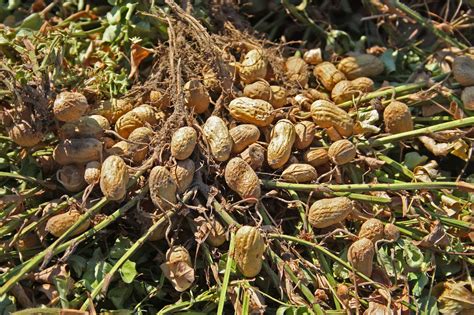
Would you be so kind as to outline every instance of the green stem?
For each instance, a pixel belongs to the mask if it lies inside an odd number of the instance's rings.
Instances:
[[[80,309],[84,311],[88,308],[90,300],[94,300],[101,291],[106,281],[107,280],[111,280],[114,275],[131,256],[136,253],[136,252],[161,225],[168,221],[168,218],[172,217],[176,213],[173,211],[169,211],[153,224],[142,237],[139,238],[125,253],[114,265],[111,269],[94,289],[91,293],[90,298],[86,300]]]
[[[24,181],[39,185],[48,189],[52,189],[52,190],[56,189],[56,184],[52,183],[48,183],[46,182],[33,177],[12,173],[6,172],[0,172],[0,178],[2,177],[9,178],[18,179],[16,180]]]
[[[228,253],[225,270],[224,277],[221,288],[220,289],[220,294],[218,307],[217,312],[218,315],[222,315],[224,311],[224,307],[227,295],[227,290],[230,278],[231,269],[233,260],[235,241],[235,232],[232,232],[230,238],[229,250]]]
[[[402,85],[395,87],[391,89],[386,89],[379,91],[372,92],[367,94],[361,98],[356,100],[357,103],[365,102],[376,98],[394,95],[398,95],[407,93],[411,93],[427,87],[430,85],[429,80],[425,80],[425,81],[407,84]],[[437,82],[441,81],[447,77],[450,73],[445,73],[447,74],[442,74],[431,78],[431,80]],[[345,108],[353,106],[354,104],[353,99],[336,105],[340,107]]]
[[[352,184],[342,185],[320,184],[302,184],[288,183],[269,180],[261,180],[262,185],[268,188],[272,188],[291,189],[297,191],[306,191],[353,192],[382,191],[414,190],[425,189],[431,190],[440,189],[461,189],[474,190],[473,186],[467,183],[461,181],[457,182],[436,182],[406,183],[382,184]]]
[[[324,29],[323,29],[319,26],[313,21],[299,12],[297,8],[288,0],[282,0],[283,5],[290,13],[293,16],[300,22],[306,26],[310,27],[319,37],[324,38],[324,39],[328,37],[328,35]]]
[[[431,126],[426,127],[414,130],[391,135],[377,139],[371,142],[369,146],[380,146],[386,144],[391,143],[402,140],[407,138],[411,138],[446,130],[450,129],[474,126],[474,117],[470,117],[468,118],[460,119]],[[367,147],[366,143],[358,146],[361,147]]]
[[[390,0],[388,3],[389,5],[398,9],[402,11],[417,22],[423,27],[429,30],[437,37],[443,41],[450,46],[456,47],[460,49],[464,49],[468,48],[466,45],[460,42],[456,39],[451,37],[445,32],[435,27],[435,25],[429,20],[424,18],[417,12],[413,10],[406,5],[402,3],[398,0]]]
[[[96,234],[99,231],[105,228],[121,216],[138,202],[139,199],[143,198],[143,191],[134,197],[123,206],[109,216],[97,225],[80,235],[60,245],[53,250],[52,254],[56,255],[68,249],[71,245],[76,244],[85,240]],[[40,264],[52,246],[51,245],[28,261],[27,261],[22,264],[11,269],[0,277],[0,282],[5,282],[1,288],[0,286],[0,295],[6,294],[10,290],[12,286],[19,282],[25,274]]]

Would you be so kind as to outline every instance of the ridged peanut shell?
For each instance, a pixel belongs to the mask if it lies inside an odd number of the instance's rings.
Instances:
[[[150,173],[149,180],[149,184],[150,194],[153,204],[157,207],[164,210],[170,210],[177,200],[176,198],[177,185],[170,173],[165,167],[161,166],[155,166]]]
[[[25,122],[20,122],[15,124],[10,128],[8,128],[8,135],[13,142],[22,147],[32,147],[36,145],[41,141],[43,137],[43,133],[40,131],[35,129],[32,125]]]
[[[324,148],[313,148],[304,153],[304,161],[309,164],[315,167],[316,167],[327,164],[329,161],[328,150]]]
[[[83,116],[78,120],[73,122],[69,122],[62,125],[58,132],[59,138],[63,140],[67,139],[76,138],[100,138],[104,135],[104,130],[110,129],[110,125],[105,117],[99,115]]]
[[[352,84],[355,90],[362,92],[360,93],[365,93],[372,92],[374,89],[374,83],[372,79],[365,77],[361,77],[351,81]]]
[[[79,119],[88,110],[89,106],[86,98],[83,94],[76,92],[69,92],[65,91],[60,93],[56,98],[53,105],[53,111],[55,118],[61,121],[68,122],[74,121]]]
[[[174,166],[170,168],[170,173],[173,179],[177,186],[177,192],[180,194],[185,192],[187,188],[191,185],[194,177],[195,170],[195,166],[194,162],[190,159],[179,161]]]
[[[117,120],[125,114],[133,109],[133,105],[130,101],[123,99],[113,99],[111,100],[106,100],[102,102],[98,108],[92,111],[95,115],[96,114],[100,115],[104,117],[108,120],[111,125],[117,122]]]
[[[210,97],[206,88],[199,80],[192,80],[187,82],[184,86],[183,90],[184,94],[185,105],[193,109],[195,113],[199,114],[203,113],[208,109],[210,101]]]
[[[105,159],[101,166],[100,183],[100,187],[103,194],[107,199],[116,201],[121,200],[125,197],[129,176],[127,166],[124,161],[121,157],[115,155],[111,155]]]
[[[250,145],[258,141],[260,137],[260,133],[259,129],[255,126],[251,124],[242,124],[230,129],[229,132],[232,138],[233,142],[233,146],[232,153],[240,153],[246,149]]]
[[[455,80],[463,86],[474,86],[474,56],[470,55],[465,55],[463,56],[459,56],[454,59],[452,67],[453,77],[454,75]]]
[[[336,84],[331,92],[331,97],[333,101],[337,104],[354,99],[352,98],[357,96],[360,92],[357,91],[354,87],[351,81],[346,80],[342,80]]]
[[[246,97],[238,97],[230,102],[229,107],[229,111],[231,116],[236,120],[244,123],[248,123],[253,124],[259,127],[263,127],[267,126],[271,124],[274,118],[273,110],[274,110],[273,106],[269,103],[263,100],[257,99],[253,99]]]
[[[384,230],[384,238],[388,240],[394,241],[398,240],[400,236],[400,232],[399,228],[395,225],[391,223],[389,223],[385,225]]]
[[[305,52],[303,56],[303,60],[308,64],[312,65],[316,65],[322,62],[323,62],[322,52],[320,48],[314,48],[316,49],[311,49]]]
[[[254,277],[258,275],[261,269],[263,261],[263,256],[265,248],[264,240],[260,232],[256,227],[247,226],[240,227],[235,236],[235,247],[234,258],[240,272],[246,277]]]
[[[334,198],[329,198],[321,199],[313,203],[310,208],[308,216],[308,220],[311,225],[316,228],[324,228],[343,221],[352,211],[353,209],[352,201],[346,197],[336,197]]]
[[[360,77],[371,77],[379,75],[384,72],[384,64],[380,59],[375,56],[368,54],[361,54],[359,55],[347,57],[341,60],[337,67],[340,71],[344,73],[349,80],[353,80]]]
[[[274,107],[272,108],[276,109],[280,108],[286,105],[287,101],[287,93],[286,89],[280,86],[272,85],[271,88],[272,96],[271,94],[270,104]]]
[[[240,154],[241,158],[250,165],[250,167],[254,170],[258,170],[262,167],[265,160],[265,148],[264,148],[260,145],[256,143],[252,144]]]
[[[267,71],[267,60],[262,50],[258,49],[252,49],[245,55],[243,60],[238,67],[238,70],[241,81],[247,84],[253,83],[259,79],[265,78]]]
[[[211,151],[212,156],[218,161],[222,162],[228,160],[230,156],[233,146],[233,142],[226,124],[222,119],[216,116],[210,116],[206,121],[202,129],[204,136],[208,143]]]
[[[218,247],[225,243],[226,239],[226,231],[219,221],[215,219],[206,219],[203,217],[199,217],[193,220],[196,224],[199,232],[204,234],[200,234],[206,236],[206,242],[210,245],[214,247]]]
[[[296,137],[296,133],[295,128],[292,122],[286,119],[282,119],[277,122],[272,130],[270,142],[267,149],[267,161],[270,167],[274,169],[278,169],[285,165],[288,161],[290,157],[293,145],[295,141]]]
[[[358,234],[359,238],[366,238],[370,240],[374,243],[384,238],[384,225],[380,220],[375,218],[371,218],[364,222],[361,227]]]
[[[84,173],[85,171],[83,166],[72,164],[74,165],[66,165],[59,169],[56,173],[56,177],[58,181],[63,185],[65,189],[71,192],[77,192],[83,189],[86,185],[84,178]]]
[[[296,163],[289,166],[282,172],[281,177],[284,181],[288,182],[299,183],[305,183],[310,182],[316,180],[318,175],[316,169],[312,165],[301,163]]]
[[[397,101],[392,101],[385,109],[383,115],[385,126],[386,131],[390,133],[395,134],[413,130],[413,123],[411,114],[409,109],[407,105],[401,102]]]
[[[366,238],[363,238],[356,241],[349,247],[348,252],[348,260],[356,270],[369,277],[371,276],[373,268],[373,260],[375,253],[374,245],[372,241]]]
[[[296,149],[301,150],[305,149],[309,147],[313,141],[315,136],[316,127],[314,123],[309,121],[302,121],[295,124],[295,128],[296,136],[294,145]]]
[[[330,92],[336,84],[342,80],[346,80],[346,76],[340,71],[330,62],[323,62],[317,65],[316,65],[313,71],[315,76],[322,85]]]
[[[328,155],[331,161],[338,165],[341,165],[349,163],[355,159],[357,153],[356,148],[353,143],[348,140],[343,139],[335,142],[330,146],[328,151]]]
[[[76,163],[86,163],[90,161],[94,161],[101,160],[102,156],[102,142],[94,138],[85,138],[81,139],[71,139],[60,141],[53,151],[53,157],[56,162],[61,165],[64,165]]]
[[[239,157],[235,157],[230,160],[227,164],[225,170],[225,180],[230,189],[235,192],[243,199],[253,198],[257,200],[251,202],[256,202],[259,198],[261,194],[260,183],[259,179],[254,171],[249,164]]]
[[[193,152],[197,142],[197,133],[195,129],[191,127],[186,126],[178,129],[173,135],[171,141],[171,153],[173,157],[179,160],[184,160],[190,157]]]
[[[270,85],[267,81],[263,80],[257,80],[256,82],[249,84],[245,86],[243,92],[244,96],[254,99],[260,99],[268,102],[271,100],[272,96],[272,90]]]
[[[131,111],[120,117],[117,121],[115,125],[115,130],[118,134],[124,138],[128,138],[132,131],[147,124],[151,124],[152,125],[157,123],[160,112],[157,112],[155,108],[149,105],[144,104],[139,106],[135,108]]]
[[[348,113],[331,102],[323,100],[316,100],[311,106],[311,114],[313,119],[315,123],[321,127],[326,128],[334,127],[341,136],[346,137],[351,136],[353,132],[354,124],[352,119]]]
[[[77,210],[72,210],[67,212],[53,216],[48,220],[46,225],[45,230],[51,234],[56,237],[60,237],[62,235],[72,226],[80,219],[81,215]],[[86,220],[85,222],[72,232],[70,236],[75,236],[81,234],[87,230],[90,224],[89,220]]]
[[[133,143],[129,143],[129,150],[132,152],[131,157],[134,163],[138,164],[142,162],[146,157],[148,153],[150,143],[153,138],[154,134],[153,130],[147,127],[139,127],[131,132],[127,139]]]
[[[308,82],[309,73],[308,72],[308,66],[306,62],[300,57],[296,56],[292,56],[287,59],[285,64],[286,76],[288,80],[296,83],[303,88]]]
[[[168,108],[170,105],[170,98],[168,93],[157,90],[151,90],[149,94],[149,102],[152,106],[161,110]]]
[[[168,250],[166,256],[167,259],[165,263],[161,264],[160,266],[165,276],[172,284],[175,290],[179,292],[182,292],[190,288],[195,279],[194,270],[191,262],[191,258],[188,251],[184,247],[180,246],[174,246]]]
[[[97,161],[92,161],[87,163],[85,168],[84,175],[84,179],[87,184],[95,184],[99,182],[100,180],[101,164]]]
[[[474,86],[469,86],[471,87],[465,87],[461,95],[461,99],[464,105],[465,109],[474,111]]]

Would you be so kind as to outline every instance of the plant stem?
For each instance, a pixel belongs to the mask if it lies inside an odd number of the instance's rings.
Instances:
[[[421,82],[411,83],[398,86],[391,89],[386,89],[369,93],[361,98],[356,100],[359,103],[365,102],[376,98],[388,96],[393,95],[391,94],[397,95],[414,92],[427,87],[431,83],[427,80]],[[431,78],[431,80],[437,82],[441,81],[447,77],[450,73],[445,73],[447,74],[442,74]],[[352,100],[337,104],[340,107],[345,108],[353,106],[354,104],[353,100]]]
[[[382,184],[352,184],[342,185],[320,184],[300,184],[290,183],[268,180],[261,180],[262,185],[268,188],[272,188],[291,189],[297,191],[347,192],[388,191],[429,189],[427,190],[444,189],[462,189],[470,191],[474,191],[474,186],[465,182],[460,181],[458,182],[436,182],[406,183]]]
[[[388,5],[396,8],[402,11],[417,22],[423,27],[429,30],[437,37],[443,41],[449,46],[453,46],[462,49],[466,49],[467,47],[466,45],[460,42],[456,39],[451,37],[445,32],[435,27],[435,25],[429,20],[424,18],[417,12],[413,10],[406,5],[402,3],[398,0],[388,0]]]
[[[224,307],[227,295],[227,290],[229,282],[231,269],[232,265],[234,252],[235,242],[235,232],[232,232],[230,238],[229,250],[228,252],[224,277],[220,291],[219,302],[217,311],[217,315],[222,315],[224,311]]]
[[[146,233],[135,242],[124,254],[114,265],[111,269],[94,289],[90,295],[90,299],[87,299],[81,307],[80,310],[87,310],[90,301],[94,300],[101,291],[106,281],[107,280],[111,280],[114,275],[122,266],[148,239],[161,225],[168,221],[168,218],[172,217],[176,213],[173,211],[168,211],[148,229]]]
[[[386,144],[391,143],[402,140],[407,138],[411,138],[419,136],[446,130],[450,129],[466,127],[474,125],[474,117],[470,117],[468,118],[460,119],[431,126],[426,127],[414,130],[391,135],[374,140],[369,145],[365,144],[358,145],[358,147],[376,146],[380,146]]]

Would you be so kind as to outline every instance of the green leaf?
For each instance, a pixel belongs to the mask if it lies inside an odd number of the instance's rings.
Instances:
[[[404,252],[403,255],[407,264],[410,268],[419,269],[421,266],[423,262],[424,258],[422,252],[414,245],[410,242],[406,242],[403,248]]]
[[[132,283],[137,274],[135,262],[128,260],[122,265],[121,269],[120,267],[120,272],[122,280],[126,283]]]
[[[113,288],[108,291],[107,296],[112,302],[117,309],[125,307],[124,306],[124,304],[126,300],[130,297],[133,290],[133,286],[124,285],[126,286],[117,286]]]
[[[385,270],[390,277],[394,277],[396,273],[395,274],[395,269],[393,264],[393,260],[388,253],[389,248],[386,246],[382,246],[378,249],[377,256],[377,260],[379,264],[385,268]]]
[[[19,29],[22,29],[35,30],[35,31],[39,30],[43,23],[43,20],[41,16],[37,13],[34,13],[30,15],[23,20],[19,27]]]
[[[424,163],[428,160],[428,157],[424,155],[423,156],[418,153],[419,152],[413,151],[415,152],[410,152],[405,155],[404,162],[405,166],[411,170],[412,170],[416,167]]]
[[[429,283],[429,279],[426,274],[422,272],[418,273],[415,273],[412,272],[408,273],[408,279],[411,283],[412,287],[412,292],[414,296],[419,297],[420,297],[425,286]]]
[[[21,0],[9,0],[8,3],[7,10],[13,10],[20,6],[21,2]]]
[[[3,294],[5,295],[0,296],[0,314],[10,314],[16,311],[16,308],[13,297],[6,295],[8,294]]]
[[[54,280],[55,285],[58,291],[61,305],[61,307],[66,309],[69,308],[69,302],[67,298],[67,296],[69,292],[69,287],[70,283],[68,279],[61,277],[55,277]]]
[[[396,66],[395,62],[397,54],[397,52],[394,52],[393,49],[387,49],[380,57],[382,61],[384,64],[386,72],[387,73],[395,72],[396,70]]]
[[[77,277],[81,277],[81,276],[84,271],[86,267],[87,259],[81,256],[75,255],[71,255],[68,259],[68,264],[71,269],[72,267],[72,269],[77,276]]]
[[[103,34],[102,40],[106,42],[113,42],[120,32],[120,26],[118,25],[109,25],[105,30]]]
[[[437,306],[436,299],[434,296],[430,296],[426,295],[421,298],[420,298],[419,302],[420,308],[419,306],[420,313],[418,314],[423,315],[438,315],[439,311]]]
[[[109,256],[110,258],[115,259],[120,259],[130,247],[131,247],[132,243],[128,238],[121,236],[116,239],[114,244],[110,251]]]

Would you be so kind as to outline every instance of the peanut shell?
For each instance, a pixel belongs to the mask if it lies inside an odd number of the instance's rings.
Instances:
[[[260,182],[254,170],[242,158],[236,157],[230,160],[227,164],[225,170],[225,180],[230,189],[237,193],[242,199],[257,199],[250,202],[256,202],[260,196],[261,192],[260,186]]]
[[[329,162],[329,158],[327,149],[323,148],[312,148],[314,149],[309,149],[304,155],[304,161],[309,164],[315,167],[316,167],[327,164]]]
[[[375,56],[368,54],[359,54],[361,55],[352,56],[342,59],[337,68],[346,75],[349,80],[353,80],[360,77],[371,77],[379,75],[384,72],[384,64],[380,59]]]
[[[149,184],[150,194],[153,204],[160,209],[167,210],[171,209],[177,201],[176,196],[177,189],[177,185],[170,173],[165,167],[161,166],[155,166],[150,173],[149,180]]]
[[[251,124],[242,124],[230,129],[229,133],[232,138],[233,142],[233,146],[232,151],[234,153],[240,153],[246,149],[250,145],[258,141],[260,137],[260,133],[259,129],[255,126]]]
[[[342,139],[335,142],[330,146],[328,151],[328,155],[331,161],[338,165],[341,165],[349,163],[355,159],[357,153],[356,148],[349,140]]]
[[[254,277],[258,275],[261,269],[263,261],[263,256],[265,248],[265,244],[262,236],[260,232],[256,227],[247,226],[240,227],[235,236],[235,247],[234,258],[240,272],[246,277]]]
[[[358,234],[359,238],[366,238],[370,240],[374,243],[384,238],[384,224],[379,220],[375,218],[371,218],[364,222],[361,227]]]
[[[199,114],[203,113],[208,109],[210,102],[210,97],[206,88],[200,81],[196,80],[191,80],[185,84],[183,89],[185,101],[185,105],[193,109],[195,113]]]
[[[263,100],[257,99],[253,99],[246,97],[238,97],[230,102],[229,107],[229,111],[231,116],[236,120],[244,123],[248,123],[253,124],[259,127],[263,127],[267,126],[271,124],[274,118],[273,110],[274,110],[273,106],[269,103]]]
[[[245,84],[249,84],[254,82],[260,79],[264,79],[267,73],[267,63],[268,63],[263,51],[259,49],[252,49],[245,55],[243,60],[239,66],[238,65],[238,70],[240,78]]]
[[[170,168],[170,174],[177,186],[177,192],[180,194],[184,193],[189,187],[192,183],[194,176],[195,170],[195,166],[194,162],[190,159],[179,161],[174,166]]]
[[[346,76],[340,71],[330,62],[323,62],[317,65],[316,65],[313,71],[315,76],[322,85],[330,92],[336,84],[342,80],[346,80]]]
[[[272,130],[270,142],[267,149],[267,161],[270,167],[276,170],[286,164],[290,157],[292,149],[294,143],[296,138],[296,134],[294,125],[289,120],[283,119],[277,122]]]
[[[64,165],[76,163],[88,163],[86,162],[101,160],[102,156],[102,143],[98,140],[94,138],[85,138],[81,139],[72,139],[60,141],[53,151],[53,157],[56,162],[61,165]]]
[[[395,134],[399,133],[413,130],[413,123],[411,114],[409,109],[407,105],[401,102],[397,101],[392,101],[385,109],[383,115],[385,126],[386,131],[390,133]]]
[[[75,92],[69,92],[65,91],[60,93],[56,98],[53,105],[53,111],[55,118],[61,121],[68,122],[75,121],[79,119],[89,108],[89,106],[86,98],[83,94]]]
[[[123,159],[115,155],[111,155],[105,159],[101,166],[100,179],[100,187],[102,192],[106,198],[110,200],[117,201],[121,200],[125,197],[129,176],[127,166],[123,160]]]
[[[321,199],[313,203],[310,208],[308,216],[308,220],[311,225],[316,228],[324,228],[343,221],[352,211],[353,209],[352,201],[346,197],[336,197],[334,198],[329,198]]]
[[[316,127],[314,123],[309,121],[302,121],[295,124],[295,128],[296,136],[294,145],[296,149],[301,150],[303,150],[309,147],[313,141],[315,136]]]
[[[349,247],[348,252],[348,260],[356,270],[362,273],[368,277],[370,277],[372,273],[373,267],[373,259],[375,254],[374,245],[372,241],[366,238],[363,238],[356,241]]]
[[[51,234],[56,237],[60,237],[62,235],[80,219],[81,213],[76,210],[72,210],[67,212],[60,214],[54,216],[49,219],[46,224],[45,230]],[[85,222],[72,232],[70,236],[75,236],[83,233],[88,229],[90,224],[89,220],[86,220]]]
[[[182,127],[177,130],[173,135],[171,141],[171,153],[173,157],[179,160],[184,160],[190,157],[193,152],[197,142],[197,133],[195,129],[191,127],[185,126],[187,127]]]
[[[304,183],[313,181],[317,179],[317,173],[316,169],[312,166],[308,164],[300,163],[295,163],[287,167],[282,173],[281,177],[284,181],[288,182],[299,183]]]
[[[233,142],[226,124],[222,119],[216,116],[210,116],[206,121],[202,129],[205,137],[209,145],[212,155],[216,160],[221,162],[229,159],[233,146]]]
[[[335,105],[331,102],[323,100],[316,100],[311,106],[311,114],[313,119],[316,124],[323,128],[328,128],[333,127],[341,136],[348,137],[352,135],[354,126],[353,120],[347,112]]]

